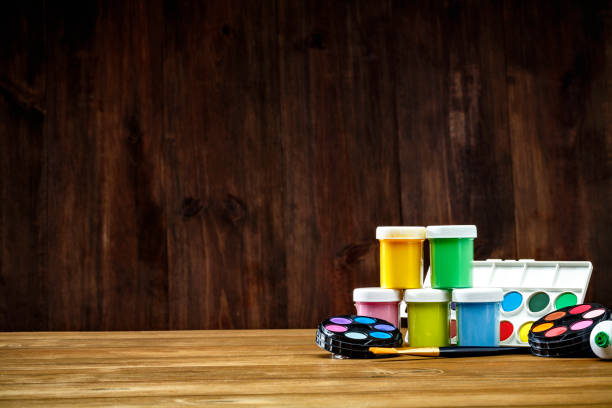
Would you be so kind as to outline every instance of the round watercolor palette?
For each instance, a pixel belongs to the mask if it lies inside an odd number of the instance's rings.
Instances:
[[[593,356],[589,342],[590,334],[594,326],[601,321],[608,320],[611,314],[610,310],[599,304],[590,303],[568,306],[549,313],[532,324],[528,334],[529,343],[533,354],[541,356]]]
[[[380,356],[369,353],[369,347],[396,347],[402,345],[402,337],[400,332],[397,327],[385,320],[365,316],[353,315],[342,315],[332,317],[320,323],[316,335],[316,342],[319,347],[336,355],[353,358],[379,358]]]
[[[531,349],[532,354],[539,356],[560,357],[581,357],[588,356],[592,357],[593,355],[589,342],[587,338],[578,338],[578,340],[574,341],[570,344],[551,346],[540,347],[534,344]]]
[[[584,343],[580,343],[580,344],[574,347],[561,349],[545,349],[531,348],[532,354],[542,357],[594,357],[593,351],[588,343],[585,347]]]

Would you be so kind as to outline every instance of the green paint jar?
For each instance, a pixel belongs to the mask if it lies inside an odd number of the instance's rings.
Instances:
[[[445,290],[424,288],[422,289],[409,289],[404,292],[404,300],[407,304],[408,330],[405,341],[411,347],[440,347],[449,346],[450,342],[449,333],[449,310],[450,292]]]
[[[468,288],[472,287],[473,250],[473,242],[477,235],[476,225],[448,225],[446,226],[428,226],[426,230],[426,236],[430,243],[431,284],[432,288],[446,289],[459,288]]]

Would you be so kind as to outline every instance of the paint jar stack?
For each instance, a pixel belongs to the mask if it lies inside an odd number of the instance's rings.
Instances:
[[[499,342],[499,310],[503,295],[500,288],[472,288],[473,242],[478,234],[475,225],[448,225],[444,226],[377,227],[376,237],[380,242],[380,288],[359,288],[354,290],[354,299],[358,313],[383,319],[394,309],[394,317],[399,316],[399,305],[402,297],[407,306],[408,326],[406,341],[409,346],[446,346],[450,344],[449,314],[451,300],[456,305],[458,346],[497,346]],[[423,288],[423,244],[426,238],[430,244],[431,288]],[[399,321],[399,317],[390,321]]]

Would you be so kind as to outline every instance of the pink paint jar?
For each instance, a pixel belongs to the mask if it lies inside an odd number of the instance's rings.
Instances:
[[[353,292],[353,297],[358,315],[373,317],[387,321],[398,327],[399,317],[399,303],[401,299],[401,294],[399,290],[373,287],[367,288],[356,288]]]

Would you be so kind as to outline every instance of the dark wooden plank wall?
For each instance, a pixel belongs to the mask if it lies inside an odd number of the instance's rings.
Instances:
[[[612,305],[610,200],[612,161],[612,31],[610,2],[542,1],[454,1],[432,2],[171,1],[51,2],[35,0],[3,4],[0,79],[0,330],[81,330],[310,327],[329,314],[350,311],[352,287],[378,285],[378,247],[374,235],[376,225],[474,223],[479,229],[475,257],[593,260],[594,272],[588,298]]]

